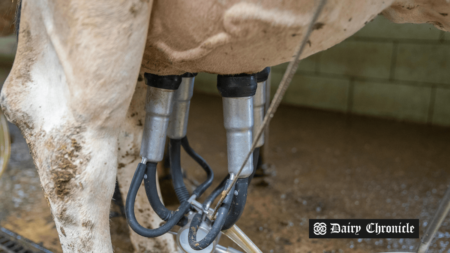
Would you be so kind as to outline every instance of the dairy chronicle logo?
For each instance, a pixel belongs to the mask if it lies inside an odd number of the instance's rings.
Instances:
[[[322,222],[316,222],[314,225],[314,229],[313,231],[315,235],[325,235],[327,232],[327,227],[326,223]]]

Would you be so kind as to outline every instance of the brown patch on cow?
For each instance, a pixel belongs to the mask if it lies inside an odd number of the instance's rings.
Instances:
[[[75,247],[74,243],[70,243],[66,246],[73,252],[75,252]],[[63,246],[63,245],[62,243],[61,246]],[[61,247],[63,248],[65,247]]]
[[[52,180],[54,181],[56,194],[59,198],[63,198],[70,193],[71,187],[70,189],[69,184],[70,180],[74,177],[73,171],[63,170],[61,171],[52,171]],[[71,168],[77,168],[73,164],[67,163],[67,167],[63,168],[67,169],[69,165],[74,167]]]
[[[132,16],[135,17],[136,17],[138,12],[138,10],[135,4],[132,4],[132,5],[129,10],[130,14],[134,15]]]
[[[90,220],[88,220],[83,222],[82,223],[82,227],[83,227],[91,231],[92,231],[94,227],[94,223]]]
[[[81,151],[81,146],[77,141],[77,140],[72,138],[71,140],[72,146],[75,152],[77,152]]]
[[[66,235],[65,231],[63,227],[60,227],[60,230],[64,237],[66,237]]]
[[[86,235],[80,236],[80,242],[78,250],[78,252],[83,253],[92,252],[93,244],[93,238],[92,234],[90,234]]]
[[[78,158],[78,153],[81,149],[81,147],[75,139],[71,139],[71,146],[63,144],[57,148],[56,153],[55,159],[57,168],[53,169],[51,172],[53,183],[54,181],[55,192],[58,198],[62,199],[70,193],[72,187],[69,182],[74,178],[76,174],[77,166],[74,162],[75,158]]]
[[[43,190],[44,194],[44,197],[48,206],[49,208],[50,206],[50,204],[48,196],[46,192],[44,191]]]
[[[54,152],[53,156],[49,157],[49,161],[51,169],[50,172],[50,178],[53,183],[53,189],[47,189],[50,193],[50,199],[55,197],[59,200],[65,200],[66,197],[72,193],[74,189],[84,189],[78,182],[73,182],[75,177],[80,174],[79,167],[85,165],[91,158],[87,155],[82,153],[82,146],[80,143],[83,139],[80,133],[84,130],[80,127],[70,127],[72,128],[65,129],[59,132],[53,133],[45,139],[45,147]]]
[[[93,234],[92,232],[94,228],[95,224],[90,220],[86,220],[82,222],[81,226],[87,230],[87,231],[82,232],[80,236],[80,242],[78,251],[81,252],[92,252],[93,242]]]
[[[118,164],[118,169],[120,169],[126,166],[124,165],[126,164],[121,163]]]
[[[439,13],[440,15],[445,17],[448,16],[448,13]]]
[[[62,207],[55,215],[58,220],[64,225],[71,225],[75,224],[75,219],[71,216],[67,214],[67,209],[66,207]]]
[[[323,28],[325,24],[320,22],[318,22],[314,24],[313,29],[315,30],[319,30]]]

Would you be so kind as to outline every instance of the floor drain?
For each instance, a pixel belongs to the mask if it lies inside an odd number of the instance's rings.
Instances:
[[[37,244],[17,234],[2,227],[0,227],[0,253],[52,253],[52,252]]]

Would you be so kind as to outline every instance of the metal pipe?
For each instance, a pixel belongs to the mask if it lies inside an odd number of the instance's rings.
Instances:
[[[256,133],[262,125],[265,113],[266,95],[265,97],[266,89],[266,82],[268,81],[257,82],[257,89],[255,95],[253,99],[253,110],[254,118],[253,133]],[[263,133],[257,142],[256,147],[260,147],[264,145],[264,133]]]
[[[183,77],[179,88],[175,91],[173,99],[173,108],[167,132],[168,137],[172,139],[180,139],[186,136],[188,121],[189,111],[190,105],[190,101],[193,95],[194,81],[196,77]]]
[[[246,154],[250,151],[253,139],[252,131],[253,127],[253,97],[223,97],[223,105],[224,123],[226,131],[227,141],[228,172],[236,175],[238,173],[241,166],[244,162]],[[248,159],[240,175],[240,178],[245,178],[251,175],[253,171],[253,159]]]
[[[434,216],[422,238],[421,243],[418,249],[417,253],[425,253],[428,249],[431,243],[443,221],[449,212],[450,210],[450,186],[449,186]]]
[[[269,127],[269,123],[266,124],[263,134],[265,135],[264,146],[262,147],[261,156],[261,162],[262,164],[266,164],[268,162],[267,159],[269,155],[270,146],[269,139],[269,134],[270,130]],[[272,73],[270,67],[268,78],[266,82],[266,92],[265,115],[267,115],[271,100],[271,79]],[[254,131],[254,138],[256,138],[256,133],[258,133]]]
[[[217,245],[215,249],[214,253],[242,253],[242,252],[230,247],[227,248],[223,246],[219,245]]]
[[[163,160],[164,150],[166,138],[166,133],[172,108],[172,102],[174,91],[172,90],[163,89],[149,86],[147,90],[146,107],[145,105],[146,114],[144,128],[141,145],[140,155],[145,158],[150,162],[158,162]]]
[[[146,84],[148,84],[145,108],[146,114],[144,128],[141,145],[140,155],[145,158],[150,162],[158,162],[163,160],[164,150],[168,125],[169,123],[169,118],[172,111],[172,102],[175,91],[179,88],[182,77],[173,75],[171,76],[161,76],[148,73],[144,73]]]
[[[262,252],[251,240],[240,228],[235,225],[230,228],[230,229],[221,232],[225,235],[244,250],[246,252],[262,253]]]
[[[270,67],[266,67],[261,71],[255,74],[257,82],[257,87],[256,92],[254,96],[254,122],[253,133],[256,133],[262,125],[266,111],[266,101],[269,101],[266,96],[267,91],[266,88],[269,76],[270,76]],[[260,147],[264,145],[265,140],[264,137],[264,132],[257,141],[256,147]],[[257,135],[254,135],[254,140]]]

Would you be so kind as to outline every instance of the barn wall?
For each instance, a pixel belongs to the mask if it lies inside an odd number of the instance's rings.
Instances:
[[[16,48],[16,41],[15,36],[11,35],[13,36],[4,37],[0,38],[0,85],[2,86],[9,72],[13,62],[15,54]]]
[[[14,60],[14,56],[16,51],[16,39],[14,35],[10,35],[12,36],[4,37],[0,38],[0,85],[4,86],[3,85],[4,80],[5,81]]]
[[[395,24],[380,16],[350,38],[330,49],[303,60],[284,99],[284,103],[288,104],[355,114],[366,115],[433,125],[450,126],[450,33],[445,33],[427,24]],[[217,94],[214,75],[200,74],[196,82],[196,91]],[[283,64],[273,67],[272,83],[273,93],[279,83],[286,68],[287,64]]]

